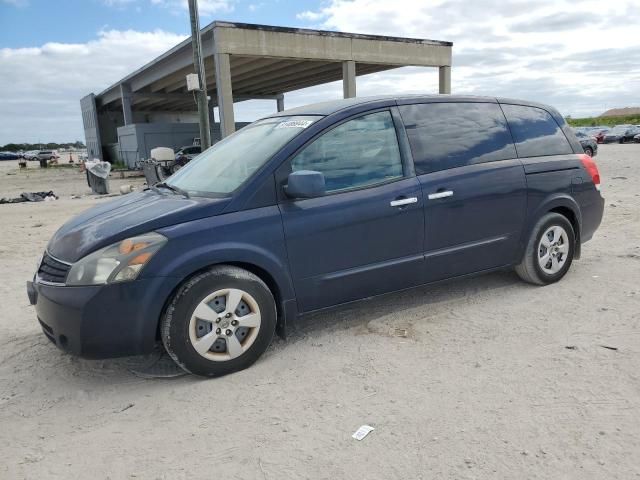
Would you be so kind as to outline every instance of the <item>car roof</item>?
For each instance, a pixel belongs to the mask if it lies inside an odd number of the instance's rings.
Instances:
[[[376,103],[382,106],[387,106],[397,104],[420,103],[461,102],[472,102],[495,103],[513,104],[531,106],[547,109],[551,109],[549,106],[533,102],[521,100],[483,96],[447,95],[433,95],[413,94],[411,95],[390,95],[359,97],[322,102],[288,109],[269,116],[273,117],[299,115],[315,115],[326,116],[344,110],[356,107],[369,103]]]

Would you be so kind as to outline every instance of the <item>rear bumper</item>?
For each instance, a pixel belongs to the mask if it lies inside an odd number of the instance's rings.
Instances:
[[[582,215],[582,222],[580,239],[582,243],[589,241],[593,236],[595,232],[599,227],[603,217],[605,199],[598,192],[590,196],[590,203],[581,205]]]
[[[44,334],[57,346],[64,351],[87,358],[107,358],[148,353],[152,351],[156,341],[157,326],[166,300],[171,293],[173,281],[167,278],[155,278],[153,279],[140,279],[133,282],[100,286],[74,287],[45,285],[35,282],[28,282],[27,291],[30,301],[35,307],[37,317]]]

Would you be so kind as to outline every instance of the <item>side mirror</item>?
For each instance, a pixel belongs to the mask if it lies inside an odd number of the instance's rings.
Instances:
[[[308,170],[302,170],[291,173],[288,177],[288,183],[284,188],[285,193],[288,197],[295,198],[310,198],[322,196],[326,193],[325,180],[324,176],[321,172]]]

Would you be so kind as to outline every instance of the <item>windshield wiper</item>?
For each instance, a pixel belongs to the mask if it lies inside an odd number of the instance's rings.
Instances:
[[[186,198],[190,198],[190,196],[188,192],[176,186],[168,184],[169,183],[164,182],[160,182],[150,187],[155,191],[159,190],[158,189],[158,187],[165,188],[172,191],[173,192],[182,195]]]

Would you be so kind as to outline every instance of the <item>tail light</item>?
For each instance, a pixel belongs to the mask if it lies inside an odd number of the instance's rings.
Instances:
[[[596,164],[592,157],[585,154],[581,154],[580,157],[582,163],[585,169],[589,174],[595,186],[598,191],[600,190],[600,175]]]

